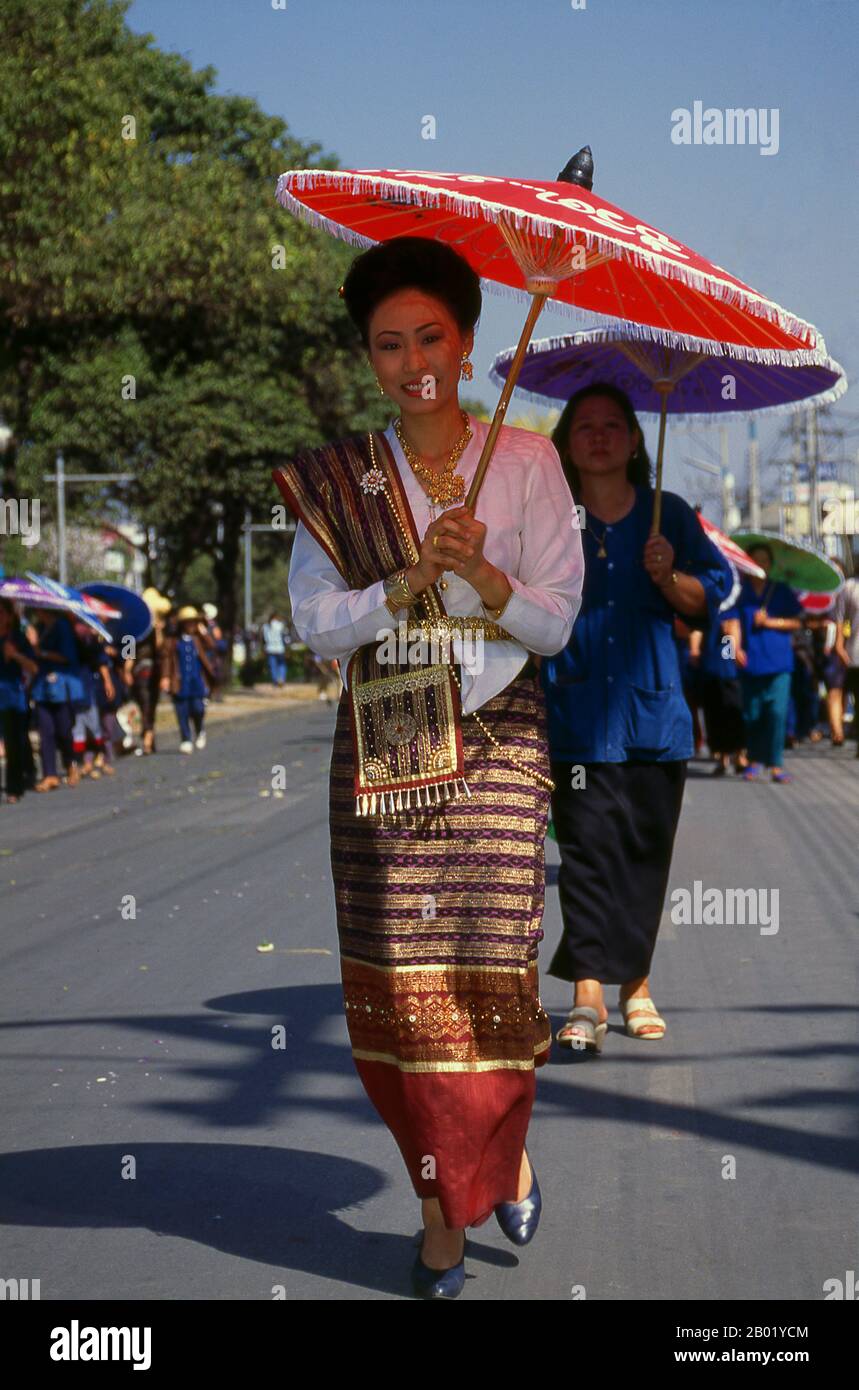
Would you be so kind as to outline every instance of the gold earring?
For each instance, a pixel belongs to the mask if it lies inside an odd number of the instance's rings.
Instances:
[[[473,376],[473,366],[466,352],[463,351],[461,361],[461,378],[471,382]]]
[[[377,375],[376,377],[376,383],[380,394],[384,395],[385,393],[384,389],[379,380]]]

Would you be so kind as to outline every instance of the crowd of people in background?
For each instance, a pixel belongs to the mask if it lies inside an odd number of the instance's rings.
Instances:
[[[180,737],[179,752],[187,756],[206,747],[205,715],[210,702],[221,702],[228,675],[228,642],[219,624],[215,604],[176,606],[152,587],[142,594],[153,618],[150,633],[133,645],[133,655],[123,657],[120,646],[109,644],[68,610],[29,608],[23,617],[14,603],[0,597],[0,746],[5,762],[5,803],[16,804],[27,790],[42,793],[115,774],[116,758],[127,755],[147,756],[156,753],[156,718],[161,699],[172,701]],[[237,636],[236,649],[246,669],[254,666],[259,649],[264,652],[272,684],[279,690],[286,686],[291,654],[296,656],[292,674],[317,685],[318,699],[333,705],[342,690],[337,663],[316,656],[296,641],[291,623],[274,611],[265,623]]]
[[[829,609],[823,613],[805,612],[797,595],[786,585],[768,580],[774,557],[770,548],[761,544],[750,556],[765,572],[766,578],[743,577],[736,600],[719,614],[720,621],[701,631],[677,625],[686,696],[693,714],[697,753],[706,743],[715,762],[714,775],[726,775],[731,765],[747,781],[757,781],[767,774],[777,783],[791,782],[793,776],[782,767],[784,749],[828,739],[835,748],[845,744],[845,717],[851,713],[854,736],[859,734],[859,577],[848,578]]]
[[[171,601],[150,588],[143,595],[153,617],[151,632],[139,642],[113,646],[68,610],[31,607],[23,618],[10,600],[0,599],[0,724],[5,762],[5,801],[15,805],[27,789],[42,793],[115,774],[115,757],[126,752],[146,756],[156,752],[156,712],[162,694],[172,699],[180,734],[180,753],[189,754],[206,746],[205,713],[209,700],[221,700],[228,644],[218,623],[215,605],[173,607]],[[134,725],[139,724],[140,738],[135,738]]]
[[[0,733],[5,759],[5,801],[14,805],[26,790],[45,792],[114,774],[117,755],[156,753],[156,713],[162,695],[172,700],[180,735],[179,751],[186,756],[206,747],[205,715],[209,702],[223,700],[228,646],[214,604],[175,607],[151,588],[143,594],[153,615],[153,628],[127,659],[72,615],[59,610],[30,609],[25,620],[10,601],[0,598]],[[791,588],[746,576],[734,603],[705,629],[689,628],[679,618],[675,625],[686,697],[693,716],[696,754],[707,744],[717,777],[733,769],[746,780],[792,781],[782,764],[784,749],[829,738],[834,748],[845,744],[845,722],[851,718],[854,737],[859,733],[859,578],[849,577],[827,613],[805,613]],[[248,667],[259,651],[275,689],[285,688],[296,635],[289,621],[275,609],[260,626],[240,635],[239,650]],[[317,699],[333,705],[343,689],[338,664],[301,648],[300,677],[317,683]],[[751,556],[768,574],[773,554],[763,545]]]

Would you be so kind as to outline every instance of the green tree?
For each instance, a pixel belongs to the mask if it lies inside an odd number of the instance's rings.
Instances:
[[[0,407],[13,432],[4,460],[4,492],[42,492],[40,480],[61,447],[70,467],[135,474],[122,500],[160,536],[161,583],[177,586],[196,555],[209,554],[224,623],[234,623],[239,530],[246,505],[262,520],[275,500],[270,468],[301,445],[382,422],[383,410],[336,291],[351,257],[347,249],[286,215],[274,202],[274,179],[283,169],[312,163],[320,148],[293,140],[284,122],[263,112],[250,99],[213,94],[214,71],[198,70],[126,29],[124,4],[103,0],[5,0],[0,17]],[[116,490],[98,486],[70,497],[71,513],[102,514]]]

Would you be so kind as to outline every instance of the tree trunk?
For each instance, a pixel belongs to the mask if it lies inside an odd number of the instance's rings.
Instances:
[[[6,423],[12,432],[3,455],[2,495],[6,498],[18,497],[17,461],[22,441],[26,439],[29,433],[30,407],[30,384],[33,368],[32,357],[30,351],[24,348],[16,363],[17,386],[14,417]],[[36,495],[42,494],[40,486]]]

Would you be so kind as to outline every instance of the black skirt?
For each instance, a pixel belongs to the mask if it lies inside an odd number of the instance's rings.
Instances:
[[[573,785],[573,763],[552,761],[552,777],[557,787],[552,798],[552,815],[561,858],[558,884],[564,931],[547,973],[568,981],[595,979],[607,984],[621,984],[648,974],[661,918],[686,774],[686,761],[583,764],[585,786]],[[575,780],[583,780],[580,765]]]
[[[738,679],[724,679],[707,674],[701,682],[701,702],[703,710],[707,740],[711,753],[726,754],[738,752],[745,746],[746,737],[740,684]]]

